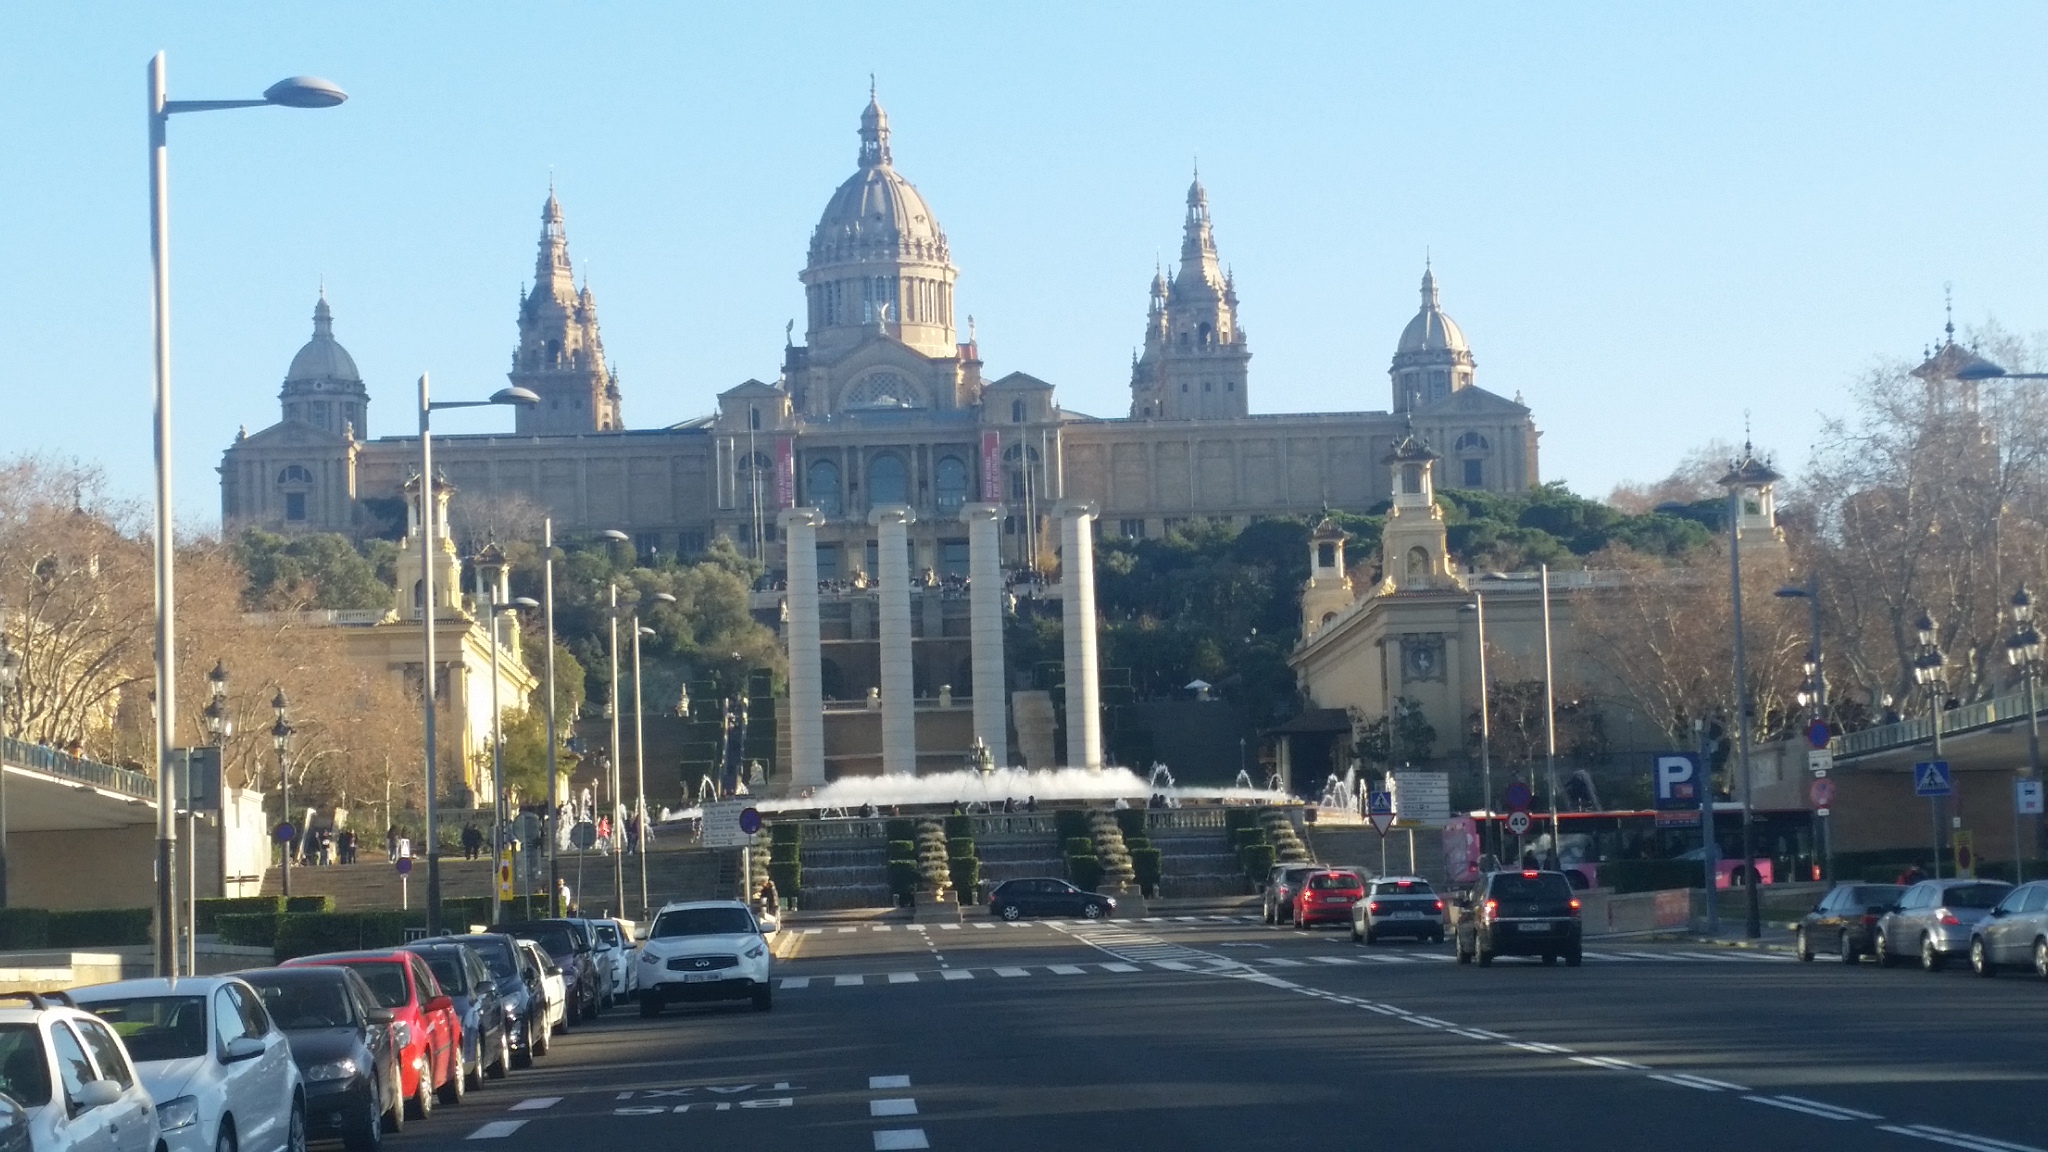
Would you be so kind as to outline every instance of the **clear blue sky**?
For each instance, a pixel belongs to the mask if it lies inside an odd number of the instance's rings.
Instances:
[[[42,451],[104,463],[122,493],[149,491],[149,360],[144,65],[167,49],[174,99],[250,96],[287,73],[322,74],[352,93],[337,111],[254,110],[178,118],[172,140],[178,507],[193,529],[216,523],[218,454],[239,426],[265,427],[324,275],[343,342],[371,383],[373,435],[408,431],[411,381],[428,369],[445,397],[501,387],[551,168],[565,205],[573,256],[587,266],[632,427],[706,413],[716,392],[751,376],[773,379],[810,227],[856,156],[856,120],[873,71],[893,121],[895,157],[944,222],[990,372],[1026,371],[1055,383],[1068,408],[1120,415],[1156,252],[1174,255],[1191,158],[1199,154],[1223,256],[1235,269],[1251,348],[1256,411],[1386,408],[1388,356],[1411,314],[1426,248],[1490,390],[1527,397],[1543,430],[1542,473],[1596,497],[1620,479],[1661,477],[1690,446],[1740,435],[1743,409],[1755,410],[1758,440],[1796,470],[1820,414],[1844,409],[1846,384],[1877,357],[1913,355],[1939,331],[1943,282],[1954,281],[1959,321],[2048,329],[2048,171],[2043,154],[2048,7],[2037,4],[1212,5],[118,4],[12,6],[0,45],[0,192],[7,268],[0,280],[0,452]],[[504,426],[490,413],[449,415],[449,431]]]

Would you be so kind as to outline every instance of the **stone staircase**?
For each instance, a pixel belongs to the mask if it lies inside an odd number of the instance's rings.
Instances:
[[[1225,830],[1219,827],[1202,829],[1154,829],[1149,834],[1153,846],[1161,851],[1161,897],[1173,899],[1241,895],[1253,891]]]

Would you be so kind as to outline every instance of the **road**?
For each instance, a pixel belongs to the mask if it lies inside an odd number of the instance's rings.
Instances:
[[[915,930],[905,923],[795,926],[783,933],[775,1009],[674,1008],[652,1021],[623,1009],[566,1037],[538,1065],[392,1137],[394,1151],[551,1152],[561,1148],[947,1149],[1000,1152],[1064,1149],[1327,1149],[1337,1141],[1419,1147],[1922,1150],[1947,1147],[1999,1152],[2048,1148],[2041,1038],[2048,1021],[2048,986],[2018,973],[1983,981],[1960,966],[1938,974],[1670,943],[1595,944],[1581,969],[1504,959],[1487,969],[1453,964],[1446,945],[1357,946],[1339,929],[1302,933],[1233,917],[1010,926],[973,918],[956,928]]]

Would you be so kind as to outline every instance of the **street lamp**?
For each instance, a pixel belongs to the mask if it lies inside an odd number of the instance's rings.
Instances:
[[[1475,590],[1472,605],[1460,605],[1460,612],[1470,610],[1476,614],[1480,708],[1480,755],[1482,774],[1482,809],[1486,832],[1493,832],[1490,756],[1490,704],[1486,646],[1486,633],[1483,594]],[[1491,853],[1497,860],[1499,846],[1497,840]],[[1240,768],[1244,767],[1241,749]]]
[[[10,710],[13,705],[19,683],[21,662],[19,654],[14,651],[4,633],[0,633],[0,739],[12,739]],[[0,768],[0,909],[8,906],[8,883],[6,837],[7,811],[4,768]]]
[[[2042,637],[2031,621],[2033,610],[2029,591],[2022,584],[2012,598],[2011,605],[2015,631],[2007,641],[2006,652],[2009,662],[2021,670],[2026,689],[2029,730],[2027,779],[2041,780],[2039,715],[2036,697],[2036,680],[2042,656]],[[2014,803],[2014,835],[2015,883],[2024,882],[2024,856],[2020,843],[2020,816],[2017,792],[2015,788]]]
[[[622,841],[624,812],[621,797],[620,764],[620,726],[618,624],[619,611],[616,580],[608,580],[608,650],[609,670],[607,714],[609,720],[608,771],[607,778],[612,827],[608,846],[614,861],[615,899],[613,915],[624,914],[625,900]],[[601,538],[613,544],[630,543],[630,537],[622,530],[608,529],[600,533]]]
[[[511,605],[500,606],[498,599],[499,583],[508,565],[503,550],[491,541],[472,559],[480,594],[486,605],[491,661],[492,788],[493,803],[492,840],[491,923],[499,923],[502,911],[502,895],[497,873],[503,854],[502,832],[505,821],[503,778],[499,650],[501,646],[498,621],[501,611],[512,611]]]
[[[1938,647],[1938,625],[1924,609],[1915,626],[1920,650],[1913,663],[1913,675],[1916,682],[1929,690],[1931,703],[1931,727],[1934,760],[1940,761],[1942,754],[1942,713],[1946,688],[1945,671],[1945,657]],[[1940,879],[1943,842],[1942,820],[1944,807],[1941,796],[1930,797],[1934,834],[1934,852],[1933,877]]]
[[[166,94],[166,57],[159,51],[148,65],[149,161],[153,310],[155,514],[154,527],[156,628],[155,655],[157,802],[157,975],[177,976],[176,904],[173,892],[175,824],[172,812],[176,799],[169,765],[175,733],[175,629],[170,346],[168,160],[167,133],[169,118],[176,114],[272,105],[296,108],[329,108],[344,102],[347,94],[329,81],[303,76],[278,81],[255,100],[170,101]]]
[[[547,749],[546,754],[546,770],[548,774],[548,805],[542,821],[549,867],[548,905],[551,915],[567,916],[568,908],[555,906],[561,885],[558,856],[560,834],[559,821],[560,808],[557,733],[557,711],[555,667],[552,518],[543,520],[544,579],[543,584],[545,711]]]
[[[1805,679],[1795,697],[1801,709],[1811,709],[1814,720],[1826,721],[1828,708],[1827,687],[1823,657],[1820,607],[1817,569],[1811,569],[1805,586],[1788,586],[1779,588],[1775,593],[1777,597],[1787,599],[1804,599],[1808,602],[1810,621],[1810,646],[1802,665]],[[1821,815],[1821,835],[1825,845],[1824,856],[1828,863],[1827,879],[1834,880],[1832,832],[1829,815]]]
[[[641,638],[659,635],[654,629],[641,625],[637,611],[634,616],[633,658],[635,723],[636,825],[638,829],[637,848],[643,916],[649,912],[648,869],[647,855],[649,844],[648,807],[645,800],[644,742]],[[676,598],[670,593],[658,591],[651,595],[657,602],[676,604]]]
[[[423,372],[418,381],[418,418],[422,467],[420,475],[421,611],[423,642],[423,700],[425,763],[425,803],[424,826],[428,871],[427,900],[427,931],[430,936],[441,934],[441,886],[438,826],[436,700],[437,667],[433,552],[439,548],[430,423],[432,411],[497,405],[529,407],[539,404],[538,394],[524,388],[508,386],[482,401],[430,401],[429,376]]]
[[[196,971],[196,909],[198,864],[197,857],[195,791],[192,762],[188,752],[186,767],[187,860],[188,864],[186,914],[186,969],[188,973]],[[217,659],[215,668],[208,674],[209,700],[203,714],[209,743],[216,751],[216,756],[223,756],[224,743],[232,734],[234,725],[227,709],[226,698],[229,676],[223,661]]]
[[[289,900],[291,894],[291,866],[297,843],[297,829],[292,825],[289,786],[289,741],[293,731],[288,722],[286,696],[280,687],[273,700],[275,722],[271,731],[280,769],[282,818],[279,828],[285,849],[282,876],[283,895]]]

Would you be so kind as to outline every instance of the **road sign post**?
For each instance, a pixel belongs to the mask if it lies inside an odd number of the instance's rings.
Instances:
[[[1942,760],[1917,762],[1914,767],[1915,794],[1929,799],[1933,833],[1934,878],[1939,879],[1942,851],[1941,800],[1954,792],[1949,762]],[[1941,723],[1937,714],[1935,724]]]

